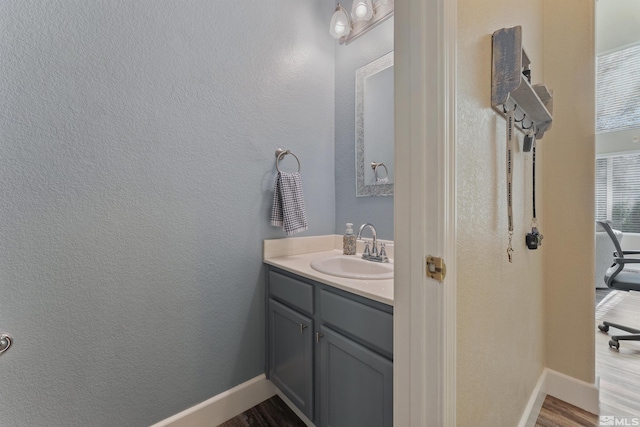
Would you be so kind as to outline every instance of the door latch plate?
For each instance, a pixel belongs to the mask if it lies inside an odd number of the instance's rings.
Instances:
[[[427,277],[441,282],[443,281],[446,275],[446,265],[443,259],[438,257],[431,256],[427,256],[426,261],[426,273]]]

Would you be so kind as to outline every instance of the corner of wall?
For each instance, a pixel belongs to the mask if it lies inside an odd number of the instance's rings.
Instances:
[[[545,219],[544,262],[545,300],[545,354],[547,367],[588,383],[595,382],[594,317],[594,238],[595,127],[594,1],[569,0],[561,2],[544,0],[544,81],[554,92],[553,126],[540,144],[544,146],[543,183],[543,215]]]

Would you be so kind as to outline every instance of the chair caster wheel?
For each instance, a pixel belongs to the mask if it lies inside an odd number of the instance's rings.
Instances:
[[[618,341],[610,340],[609,343],[609,347],[612,348],[616,348],[614,349],[619,350],[619,347],[620,345]]]
[[[607,332],[609,331],[609,326],[607,325],[601,324],[603,325],[598,325],[599,330],[606,333]]]

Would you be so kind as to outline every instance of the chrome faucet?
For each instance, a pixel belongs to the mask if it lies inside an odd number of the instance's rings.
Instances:
[[[372,247],[370,251],[369,248],[368,242],[365,244],[365,248],[362,257],[363,259],[372,261],[377,262],[388,262],[388,258],[384,249],[384,243],[383,245],[382,252],[378,255],[377,240],[377,235],[375,227],[370,223],[366,223],[360,226],[357,236],[357,240],[361,240],[361,235],[364,229],[368,227],[372,230]]]
[[[372,248],[370,256],[377,256],[377,235],[375,227],[370,223],[366,223],[362,225],[361,226],[357,235],[357,240],[361,240],[361,235],[363,230],[367,227],[371,228],[373,239],[372,244],[373,248]],[[368,244],[365,247],[365,252],[364,250],[363,258],[368,259],[364,257],[367,255]]]

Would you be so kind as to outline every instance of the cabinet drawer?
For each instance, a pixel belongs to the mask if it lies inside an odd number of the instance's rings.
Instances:
[[[286,303],[291,306],[300,309],[309,314],[313,314],[313,286],[277,272],[269,270],[269,282],[270,296],[274,297],[279,300]]]
[[[322,322],[348,334],[391,359],[393,355],[393,315],[322,289],[320,293],[320,315]]]

